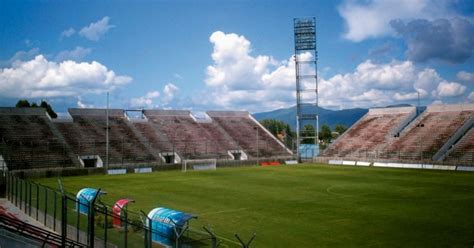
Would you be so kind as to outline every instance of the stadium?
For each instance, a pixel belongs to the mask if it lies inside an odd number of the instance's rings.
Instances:
[[[109,92],[107,92],[107,107],[70,107],[62,117],[53,116],[51,106],[42,100],[41,106],[20,106],[20,99],[16,107],[0,107],[0,239],[1,247],[289,247],[472,247],[474,243],[474,104],[466,102],[428,104],[424,106],[409,104],[379,107],[375,104],[345,130],[335,133],[334,140],[324,141],[320,124],[328,121],[321,119],[318,55],[316,48],[316,18],[293,19],[294,48],[293,63],[295,89],[291,93],[295,101],[294,127],[285,124],[284,129],[275,131],[252,112],[244,110],[212,110],[198,113],[188,109],[156,108],[109,108]]]
[[[402,239],[414,246],[430,244],[462,245],[472,240],[472,193],[473,137],[474,105],[440,105],[430,106],[418,114],[416,107],[388,108],[372,109],[318,156],[304,161],[306,165],[293,165],[294,153],[286,147],[247,112],[207,112],[208,119],[197,119],[188,111],[166,110],[143,110],[138,118],[130,118],[124,109],[69,109],[72,119],[51,119],[45,109],[0,108],[3,167],[9,171],[4,181],[7,199],[40,225],[60,234],[64,228],[71,246],[92,245],[92,239],[97,246],[142,247],[153,231],[141,224],[143,217],[140,210],[161,206],[192,213],[180,228],[188,228],[181,238],[183,245],[205,247],[219,244],[223,247],[240,247],[239,241],[233,235],[238,233],[248,239],[257,233],[254,246],[310,246],[315,243],[336,246],[349,242],[362,246],[369,237],[374,244],[394,245]],[[82,203],[73,194],[63,193],[58,189],[58,177],[66,192],[78,192],[85,187],[107,191],[96,204],[93,236],[88,236],[87,215],[75,209]],[[413,222],[401,220],[402,215],[420,218],[413,223],[418,227],[407,232],[399,230],[397,235],[380,234]],[[127,214],[105,210],[124,198]],[[328,231],[352,233],[342,238],[332,239],[321,235]],[[361,233],[351,228],[365,226],[382,228]],[[366,216],[365,211],[381,211],[375,214],[401,215],[388,217]],[[419,212],[440,213],[439,218],[427,220],[428,215]],[[34,226],[26,230],[37,240],[39,235]],[[61,224],[63,211],[67,213],[65,228]],[[122,224],[113,224],[118,215],[123,217]],[[291,228],[291,232],[281,230],[282,223]],[[10,229],[19,224],[10,219]],[[108,129],[109,148],[104,140]],[[390,225],[370,222],[389,221]],[[278,232],[284,232],[291,236],[280,236]],[[444,234],[442,242],[438,236],[440,232]],[[160,245],[172,245],[171,240]],[[401,208],[393,211],[393,204]],[[363,211],[356,208],[369,208]]]

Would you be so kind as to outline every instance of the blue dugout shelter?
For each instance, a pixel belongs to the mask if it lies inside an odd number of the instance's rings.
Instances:
[[[98,190],[93,188],[83,188],[77,193],[76,198],[77,202],[76,205],[76,210],[77,210],[82,214],[83,214],[87,215],[89,211],[89,207],[90,203],[96,196],[98,192]],[[100,195],[105,193],[101,192],[100,191]]]
[[[149,212],[148,217],[151,221],[152,236],[152,240],[161,244],[166,245],[172,245],[173,240],[177,239],[175,231],[179,231],[187,226],[189,220],[196,217],[196,216],[186,213],[166,208],[161,207],[153,209]]]

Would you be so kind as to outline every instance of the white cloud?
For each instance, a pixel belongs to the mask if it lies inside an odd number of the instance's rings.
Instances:
[[[467,98],[468,102],[474,103],[474,91],[472,92],[471,92]]]
[[[398,92],[396,92],[394,96],[394,99],[398,101],[406,101],[418,99],[418,94],[417,92],[405,93],[407,94],[402,94]],[[421,98],[421,93],[420,96]]]
[[[226,34],[218,31],[212,34],[210,39],[214,46],[212,57],[214,61],[213,65],[208,66],[206,80],[207,90],[200,95],[206,94],[210,97],[194,99],[194,104],[206,107],[225,109],[243,109],[251,111],[262,111],[291,106],[295,104],[295,66],[293,56],[284,61],[278,62],[270,56],[259,55],[251,56],[251,44],[245,37],[234,34]],[[420,98],[425,104],[434,100],[441,100],[446,97],[461,96],[466,89],[463,85],[456,82],[448,82],[439,75],[435,69],[429,68],[420,68],[410,61],[393,61],[389,63],[378,63],[368,60],[359,64],[353,72],[333,75],[331,78],[319,78],[320,105],[325,107],[336,108],[370,107],[383,106],[400,103],[416,103],[419,94]],[[308,58],[312,54],[303,54]]]
[[[38,55],[40,51],[39,48],[33,48],[27,51],[19,51],[14,54],[9,60],[5,61],[0,61],[0,67],[7,67],[11,66],[14,62],[19,61],[24,61],[33,59],[36,55]]]
[[[140,108],[157,108],[158,106],[159,105],[154,105],[154,100],[159,98],[160,97],[160,93],[157,91],[152,91],[150,92],[149,92],[144,96],[136,98],[132,98],[130,102],[131,107]]]
[[[170,108],[175,105],[174,100],[176,100],[176,96],[179,90],[177,86],[172,83],[167,83],[163,88],[163,95],[157,90],[151,91],[143,96],[131,99],[129,105],[134,108],[158,108],[160,107],[165,109]]]
[[[75,29],[71,27],[71,28],[68,29],[63,31],[60,36],[60,40],[61,39],[65,38],[70,37],[76,33],[76,30]]]
[[[466,86],[463,85],[455,82],[450,82],[444,81],[440,83],[437,88],[436,95],[442,97],[451,97],[458,96],[462,95],[465,91],[466,90]]]
[[[84,59],[85,57],[91,53],[92,49],[88,48],[85,48],[78,46],[75,49],[71,50],[66,50],[62,51],[56,56],[55,60],[59,62],[62,61],[69,60],[80,61]]]
[[[202,93],[210,96],[203,99],[194,99],[194,104],[198,105],[202,105],[207,108],[230,109],[246,109],[252,111],[260,108],[265,110],[286,107],[293,97],[294,93],[294,64],[293,59],[278,62],[269,56],[261,55],[253,56],[250,54],[252,50],[250,42],[243,36],[231,33],[227,34],[220,31],[215,31],[210,37],[210,41],[214,46],[213,52],[211,56],[214,62],[212,65],[208,66],[206,72],[207,76],[205,80],[208,90]]]
[[[79,96],[77,99],[77,106],[80,108],[93,108],[96,107],[92,104],[89,104],[87,103]]]
[[[164,87],[163,92],[164,93],[163,102],[165,105],[170,103],[175,97],[175,95],[179,90],[179,88],[175,85],[171,83],[167,83]]]
[[[92,23],[88,26],[84,27],[79,31],[79,35],[93,41],[98,41],[104,34],[108,32],[108,30],[116,26],[112,25],[109,25],[109,21],[110,19],[107,15],[100,20],[94,23]]]
[[[267,72],[268,66],[274,63],[272,58],[265,56],[260,56],[254,57],[250,56],[251,49],[249,41],[244,36],[240,36],[232,33],[226,34],[220,31],[215,31],[210,37],[210,42],[214,44],[214,49],[212,55],[211,54],[214,64],[207,67],[207,77],[205,82],[208,86],[217,87],[227,87],[228,89],[237,90],[251,87],[256,90],[263,87],[261,79],[261,75]]]
[[[466,87],[456,82],[448,82],[444,79],[432,68],[419,68],[409,61],[393,61],[387,64],[376,64],[369,60],[360,64],[353,73],[349,73],[336,75],[328,79],[322,79],[320,82],[320,97],[322,105],[327,106],[333,106],[337,108],[362,107],[369,107],[380,106],[399,103],[414,103],[419,96],[425,103],[435,99],[439,100],[446,97],[460,96],[465,92]]]
[[[105,66],[95,61],[88,63],[84,62],[80,63],[68,60],[60,63],[47,60],[43,55],[39,55],[29,61],[16,61],[10,68],[0,68],[0,96],[15,98],[32,98],[49,97],[76,96],[89,93],[98,94],[115,89],[120,86],[128,83],[132,81],[132,77],[116,75],[114,71],[110,70]]]
[[[474,73],[472,73],[464,71],[461,71],[457,73],[457,79],[463,81],[474,83]]]
[[[408,20],[417,18],[431,20],[439,18],[448,18],[458,16],[449,9],[450,2],[446,0],[438,0],[434,1],[430,0],[373,0],[363,1],[345,0],[338,8],[339,13],[344,19],[347,29],[344,35],[346,39],[357,42],[370,38],[374,38],[389,35],[395,34],[390,25],[390,21],[397,19],[404,19]]]

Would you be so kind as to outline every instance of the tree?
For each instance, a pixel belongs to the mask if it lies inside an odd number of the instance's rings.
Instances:
[[[278,139],[285,143],[286,147],[291,147],[292,143],[293,132],[291,130],[289,125],[282,121],[274,119],[265,119],[259,122]]]
[[[21,100],[20,100],[17,102],[16,107],[21,108],[28,108],[30,107],[30,103],[27,101],[29,100],[23,99]]]
[[[52,108],[46,101],[42,100],[40,104],[39,107],[45,108],[45,109],[50,117],[53,118],[57,118],[57,114],[55,112]],[[21,108],[34,108],[38,107],[37,103],[33,103],[30,105],[29,101],[25,99],[22,99],[17,102],[16,107]]]
[[[51,105],[49,105],[46,101],[42,100],[40,104],[40,107],[45,108],[48,114],[51,118],[57,118],[57,114],[55,112],[52,108]]]
[[[315,133],[316,135],[315,128],[311,125],[308,124],[304,126],[301,134],[302,138],[301,144],[315,144]],[[307,137],[309,138],[306,138]]]
[[[319,133],[319,139],[324,143],[329,144],[331,142],[332,136],[330,127],[326,124],[324,124],[323,126],[322,124],[321,131]]]
[[[337,124],[334,129],[334,131],[338,133],[340,135],[344,133],[347,129],[347,127],[346,126],[341,124]]]

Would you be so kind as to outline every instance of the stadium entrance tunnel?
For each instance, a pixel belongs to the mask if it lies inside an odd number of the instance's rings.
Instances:
[[[187,230],[190,220],[198,217],[191,214],[182,212],[175,210],[161,207],[153,209],[149,212],[148,217],[151,223],[152,236],[152,240],[158,244],[163,245],[167,247],[171,247],[174,245],[174,241],[180,238],[180,234]],[[150,225],[148,221],[147,226]]]
[[[229,150],[228,153],[232,160],[248,160],[248,157],[246,153],[242,150]]]
[[[99,168],[103,167],[103,162],[99,155],[83,155],[85,156],[80,156],[79,159],[83,167],[88,168]]]
[[[179,155],[175,152],[162,152],[164,153],[160,153],[159,155],[164,163],[169,164],[176,164],[181,163],[181,159]]]

